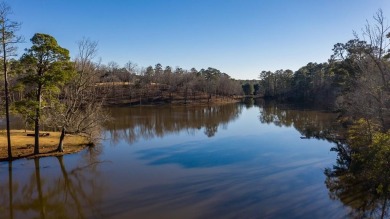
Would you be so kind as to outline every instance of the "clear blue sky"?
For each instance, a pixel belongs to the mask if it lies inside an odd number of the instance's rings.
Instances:
[[[99,55],[105,64],[112,60],[123,66],[129,60],[141,66],[153,65],[160,63],[164,66],[169,65],[173,67],[179,66],[186,69],[214,67],[238,79],[257,79],[261,70],[290,69],[294,71],[310,62],[325,62],[331,56],[334,43],[347,41],[353,38],[352,30],[360,31],[367,19],[371,20],[373,14],[381,7],[386,17],[390,19],[390,0],[7,0],[14,12],[12,20],[23,22],[19,33],[24,36],[27,42],[19,47],[23,49],[30,46],[29,40],[36,32],[49,34],[55,37],[60,45],[70,50],[72,57],[77,52],[76,41],[86,37],[99,42]]]

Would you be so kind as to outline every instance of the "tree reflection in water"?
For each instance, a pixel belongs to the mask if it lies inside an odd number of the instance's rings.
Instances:
[[[260,112],[259,118],[260,122],[268,124],[273,124],[280,127],[284,126],[289,127],[293,126],[296,130],[300,132],[303,137],[308,138],[313,138],[327,140],[333,142],[339,142],[342,138],[343,134],[345,131],[340,125],[337,121],[337,114],[329,112],[322,112],[315,110],[302,109],[299,106],[295,107],[290,105],[286,106],[281,104],[277,104],[273,102],[268,102],[260,100],[257,100],[256,105],[259,106]]]
[[[350,209],[349,217],[354,218],[390,218],[388,211],[389,206],[390,180],[390,134],[377,133],[370,137],[364,136],[364,132],[355,134],[358,136],[352,141],[343,137],[348,135],[345,129],[343,129],[337,121],[337,115],[325,112],[320,113],[309,110],[291,110],[291,106],[286,108],[283,105],[260,101],[255,104],[260,106],[260,114],[259,118],[262,123],[273,124],[279,126],[292,126],[307,138],[324,139],[335,143],[335,145],[331,150],[337,152],[337,157],[336,164],[331,168],[327,168],[324,172],[326,176],[325,183],[329,191],[330,198],[334,200],[339,200]]]
[[[99,211],[99,205],[102,199],[105,188],[102,181],[96,180],[96,178],[99,174],[96,167],[99,163],[97,160],[97,154],[90,154],[92,162],[88,162],[80,167],[75,167],[68,171],[62,156],[56,158],[59,166],[59,170],[54,170],[59,175],[47,173],[53,170],[41,171],[49,167],[41,167],[40,157],[34,160],[34,170],[24,185],[13,181],[12,166],[11,162],[8,169],[8,182],[0,186],[0,212],[1,218],[81,218],[94,217],[103,218]]]
[[[8,164],[8,173],[9,185],[8,183],[9,189],[8,187],[9,195],[9,204],[10,202],[9,210],[9,214],[11,219],[15,218],[12,216],[14,215],[13,212],[13,182],[12,178],[13,180],[12,173],[12,161],[9,161]]]
[[[236,119],[242,113],[242,105],[233,103],[232,104],[197,106],[176,106],[172,105],[166,106],[140,106],[124,108],[111,108],[111,114],[120,115],[120,119],[106,124],[105,128],[109,134],[112,141],[115,145],[120,139],[125,139],[126,142],[130,144],[135,142],[139,139],[149,139],[157,137],[161,137],[167,134],[178,133],[183,130],[187,130],[189,134],[192,133],[203,128],[206,136],[212,137],[217,133],[219,125],[223,126]]]
[[[205,218],[245,216],[250,217],[259,212],[259,206],[271,211],[281,210],[281,216],[288,217],[293,210],[299,218],[316,213],[315,217],[332,210],[322,210],[330,204],[324,205],[309,204],[324,200],[323,196],[310,196],[323,188],[322,179],[317,184],[303,183],[300,188],[290,182],[285,183],[285,174],[290,174],[294,180],[307,182],[302,176],[307,169],[298,162],[292,162],[286,171],[286,158],[272,168],[267,166],[273,159],[267,160],[267,155],[255,162],[264,163],[264,169],[257,166],[249,167],[244,171],[237,167],[237,172],[232,171],[233,165],[228,167],[229,171],[219,173],[196,175],[181,178],[165,184],[156,183],[141,189],[125,191],[108,202],[102,200],[109,191],[99,171],[99,152],[101,148],[95,148],[91,152],[81,154],[83,164],[69,163],[64,157],[52,158],[55,163],[51,168],[44,165],[45,160],[38,159],[31,163],[35,168],[20,181],[17,174],[24,171],[12,171],[16,166],[8,165],[8,177],[0,178],[0,218],[103,218],[107,215],[137,214],[139,209],[142,214],[152,214],[154,219],[167,209],[176,209],[192,211],[193,206],[201,206],[204,202],[208,205],[205,211],[198,213]],[[344,131],[337,122],[337,114],[300,109],[296,110],[280,105],[250,100],[242,104],[232,104],[217,106],[187,106],[137,107],[113,109],[113,113],[120,114],[121,119],[107,125],[106,128],[114,141],[118,141],[122,138],[131,143],[141,138],[148,139],[186,130],[190,133],[200,130],[211,138],[222,127],[239,116],[243,108],[258,107],[260,122],[280,126],[295,127],[303,137],[327,140],[336,143],[334,149],[338,154],[338,158],[333,168],[326,169],[326,185],[332,198],[339,201],[352,210],[349,216],[359,218],[388,218],[389,171],[390,147],[384,147],[389,141],[379,141],[382,147],[373,147],[369,150],[354,149],[347,145],[342,137]],[[177,155],[187,162],[183,166],[198,171],[194,166],[204,168],[225,166],[223,162],[212,163],[203,161],[210,158],[210,149],[219,159],[225,155],[236,157],[237,153],[230,153],[234,147],[246,142],[241,140],[239,144],[231,143],[231,147],[219,147],[204,145],[196,150],[189,150],[172,155],[171,150],[165,150],[172,159],[158,160],[159,164],[178,163]],[[241,159],[248,161],[248,156],[258,156],[258,147],[253,145],[252,150],[242,150]],[[221,202],[216,202],[212,205],[209,201],[219,194],[221,198]],[[229,194],[225,197],[223,191],[231,191],[237,187],[237,194]],[[186,155],[192,156],[191,151],[196,155],[193,160],[187,159]],[[289,158],[289,156],[275,153],[275,157]],[[315,165],[319,160],[305,166]],[[158,210],[154,215],[152,209]],[[309,200],[302,203],[298,200]],[[230,159],[223,159],[224,163]]]
[[[340,200],[346,206],[351,207],[350,217],[355,218],[389,218],[388,207],[389,209],[390,175],[390,167],[389,163],[390,159],[389,140],[387,140],[387,146],[383,147],[374,146],[374,147],[366,145],[365,149],[361,150],[361,148],[357,150],[355,145],[339,144],[332,149],[339,154],[336,163],[333,167],[325,170],[326,179],[325,183],[329,191],[331,199]]]

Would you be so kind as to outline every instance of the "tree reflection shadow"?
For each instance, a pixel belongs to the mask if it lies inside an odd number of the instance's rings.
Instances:
[[[355,150],[354,146],[343,144],[339,144],[331,150],[338,152],[338,157],[335,165],[331,168],[325,170],[326,179],[325,184],[329,190],[329,194],[332,199],[341,201],[346,206],[351,207],[350,217],[355,218],[389,218],[388,208],[389,210],[390,174],[389,162],[390,158],[390,153],[386,148],[386,151],[369,148],[365,150]]]
[[[275,104],[271,102],[259,102],[255,104],[260,106],[260,114],[259,119],[262,123],[273,124],[277,126],[292,126],[302,134],[306,138],[324,139],[336,144],[331,150],[337,152],[336,164],[331,168],[327,168],[324,172],[326,176],[325,183],[329,191],[329,196],[334,200],[339,200],[350,209],[349,217],[354,218],[390,218],[388,211],[389,205],[390,183],[390,134],[378,133],[368,137],[358,133],[354,141],[350,141],[350,133],[337,122],[337,115],[332,113],[320,112],[313,110],[291,109],[291,106],[285,107],[279,104]]]
[[[120,119],[117,119],[107,124],[105,128],[108,132],[114,144],[123,139],[130,144],[135,142],[139,139],[149,139],[157,137],[161,137],[167,134],[176,133],[185,130],[190,133],[193,133],[197,130],[204,128],[205,136],[212,137],[217,133],[219,125],[226,126],[230,122],[238,118],[242,111],[242,105],[233,103],[235,104],[214,105],[204,106],[156,106],[152,107],[144,106],[111,109],[114,116],[120,116]]]
[[[259,107],[260,113],[259,118],[260,122],[268,124],[273,124],[280,127],[284,126],[287,127],[293,127],[300,132],[303,137],[301,138],[311,138],[327,140],[331,142],[342,142],[345,130],[337,121],[337,114],[333,113],[314,110],[303,109],[298,106],[295,108],[289,105],[285,106],[282,104],[277,104],[273,102],[258,101],[255,103]]]
[[[105,191],[103,181],[96,180],[99,173],[96,160],[92,163],[88,162],[82,166],[73,168],[69,172],[61,155],[57,160],[60,169],[53,174],[50,167],[42,167],[40,158],[34,159],[34,170],[23,186],[23,181],[14,181],[12,171],[12,163],[10,163],[8,170],[8,183],[0,186],[0,205],[9,210],[7,213],[0,210],[1,217],[10,218],[81,218],[96,217],[101,218],[99,206]],[[96,159],[96,155],[90,155],[92,160]]]
[[[8,173],[9,185],[8,183],[9,189],[8,187],[9,195],[9,204],[10,202],[9,210],[9,214],[11,219],[15,218],[14,217],[13,210],[13,183],[12,166],[12,161],[9,161],[8,164]]]

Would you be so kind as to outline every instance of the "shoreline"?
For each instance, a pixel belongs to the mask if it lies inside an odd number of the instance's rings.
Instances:
[[[108,98],[104,103],[104,107],[119,106],[145,106],[152,105],[150,106],[159,105],[171,105],[169,104],[178,105],[197,105],[214,104],[229,103],[233,103],[242,101],[246,96],[236,96],[228,97],[220,96],[216,97],[214,96],[210,99],[203,97],[197,97],[196,99],[190,98],[186,99],[182,98],[170,98],[165,96],[155,97],[141,98],[141,101],[139,98],[125,99],[112,99]]]
[[[84,136],[67,134],[64,140],[64,152],[57,152],[56,150],[59,142],[60,132],[42,131],[39,133],[49,133],[49,135],[40,137],[40,154],[34,154],[34,130],[22,130],[12,129],[11,132],[12,156],[12,161],[25,158],[28,159],[32,159],[40,157],[51,157],[78,153],[91,146]],[[244,97],[239,97],[231,98],[222,98],[224,97],[212,98],[208,103],[207,99],[203,99],[203,101],[189,101],[185,102],[180,100],[175,100],[171,102],[157,101],[151,101],[140,104],[136,102],[122,103],[112,103],[104,107],[117,107],[152,106],[170,105],[175,106],[200,106],[215,105],[236,103],[241,102]],[[6,130],[2,129],[0,131],[0,162],[10,161],[8,158],[7,142],[6,135]]]
[[[48,136],[40,137],[40,154],[34,154],[34,136],[28,136],[28,134],[32,134],[34,132],[30,130],[26,132],[23,130],[11,130],[12,159],[10,160],[8,159],[8,155],[6,135],[6,130],[0,130],[0,162],[12,161],[25,158],[28,159],[33,159],[39,157],[60,156],[68,154],[78,153],[88,147],[88,142],[86,137],[78,135],[71,135],[67,134],[64,140],[64,152],[58,152],[56,151],[59,141],[60,132],[42,131],[40,133],[48,133]]]

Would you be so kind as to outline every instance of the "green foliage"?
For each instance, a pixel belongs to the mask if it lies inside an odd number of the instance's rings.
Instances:
[[[260,93],[261,85],[258,83],[257,83],[253,85],[254,89],[254,94],[256,95]]]
[[[216,88],[216,83],[222,74],[219,70],[211,67],[210,67],[205,70],[206,69],[201,69],[199,72],[200,74],[204,79],[206,83],[205,90],[209,95],[209,99],[211,98],[211,94],[216,92],[217,86]]]
[[[370,144],[371,144],[373,135],[373,132],[377,130],[377,125],[371,124],[370,120],[363,119],[359,119],[349,128],[348,135],[348,142],[355,147],[365,147]]]
[[[32,124],[34,119],[35,114],[35,110],[38,106],[38,104],[36,101],[30,100],[25,100],[23,101],[17,101],[12,104],[11,107],[12,112],[13,112],[22,116],[24,120],[25,124]]]
[[[245,95],[253,95],[254,93],[254,87],[252,83],[248,83],[248,82],[244,84],[243,83],[242,88],[243,90]]]
[[[27,55],[30,59],[34,60],[34,63],[39,63],[38,68],[44,68],[54,63],[60,62],[64,62],[69,61],[70,57],[69,56],[69,52],[67,49],[60,47],[54,37],[47,34],[37,33],[30,40],[33,44],[31,48],[27,50]]]
[[[261,72],[259,77],[261,80],[261,85],[260,85],[263,89],[263,95],[268,98],[270,97],[273,98],[277,98],[282,97],[287,95],[291,92],[292,88],[291,84],[292,82],[293,76],[293,72],[290,70],[278,70],[274,72],[268,71],[263,71]]]
[[[75,74],[73,69],[73,65],[69,62],[70,59],[68,50],[59,46],[55,38],[47,34],[37,33],[31,38],[32,45],[30,49],[27,49],[25,54],[21,57],[20,61],[23,67],[23,75],[20,80],[30,92],[31,96],[21,101],[21,105],[23,110],[19,111],[25,118],[29,118],[32,111],[35,111],[34,117],[35,127],[35,139],[34,152],[35,154],[39,153],[39,134],[40,122],[42,115],[41,110],[46,106],[42,104],[50,104],[54,99],[55,95],[60,93],[60,86],[64,85],[64,83],[72,78]],[[56,104],[51,104],[51,106],[45,109],[50,110],[50,107],[55,107]]]
[[[209,67],[209,68],[205,70],[203,68],[201,71],[202,75],[204,76],[207,81],[210,81],[215,79],[221,75],[221,72],[217,69]]]
[[[32,85],[41,86],[49,90],[61,85],[71,78],[74,73],[73,71],[73,67],[69,61],[69,51],[63,48],[58,45],[56,40],[50,35],[37,33],[31,40],[33,44],[31,48],[21,57],[21,63],[23,64],[25,71],[25,77],[21,80],[26,84]]]
[[[387,201],[390,197],[390,183],[389,185],[390,173],[389,163],[390,157],[390,131],[385,133],[380,131],[379,126],[368,120],[364,119],[359,119],[355,124],[350,127],[348,134],[348,145],[339,146],[333,150],[338,151],[338,163],[332,169],[328,169],[324,172],[327,177],[326,184],[329,189],[331,197],[338,199],[348,206],[356,210],[360,218],[364,217],[377,218],[382,217],[387,214]]]
[[[37,101],[37,95],[32,95],[26,96],[27,98],[21,101],[27,102],[23,106],[28,107],[40,108],[41,103],[51,102],[48,100],[61,92],[60,87],[65,83],[75,76],[75,72],[73,68],[73,64],[69,61],[69,51],[59,46],[54,38],[51,35],[36,33],[31,40],[33,44],[30,49],[27,49],[25,54],[21,58],[19,67],[23,72],[22,76],[19,80],[20,82],[17,87],[18,89],[33,90],[39,89],[43,98],[40,103],[30,104],[34,101]],[[18,112],[21,113],[27,113],[26,109]]]

